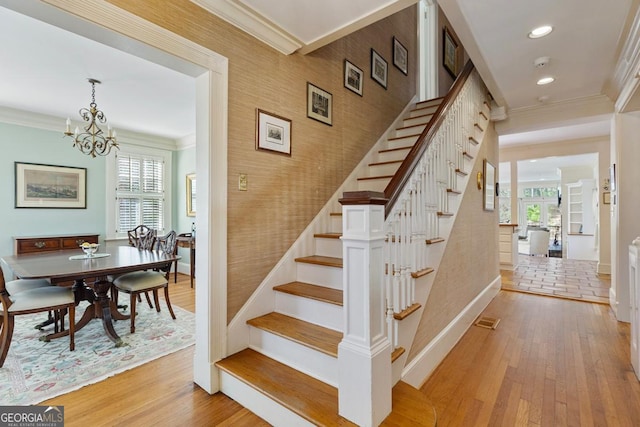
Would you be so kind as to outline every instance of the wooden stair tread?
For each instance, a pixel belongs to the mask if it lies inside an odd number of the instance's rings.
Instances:
[[[453,194],[457,195],[462,194],[461,191],[448,188],[446,191],[447,191],[447,193]]]
[[[220,361],[216,362],[216,366],[252,387],[308,421],[317,425],[336,426],[356,425],[338,415],[338,392],[336,388],[331,386],[250,349],[245,349]]]
[[[379,166],[393,164],[398,163],[400,164],[404,161],[402,160],[391,160],[393,161],[389,161],[370,163],[367,165],[370,167],[375,166]]]
[[[391,358],[392,364],[396,360],[403,354],[405,353],[405,349],[402,347],[397,347],[392,353]]]
[[[272,399],[311,423],[320,426],[356,426],[338,414],[338,390],[331,386],[250,349],[246,349],[215,363],[217,367]],[[392,413],[382,422],[381,426],[436,426],[436,417],[434,408],[420,391],[400,380],[392,389]]]
[[[398,320],[402,320],[404,319],[416,311],[421,307],[421,304],[417,303],[415,303],[398,313],[394,313],[394,319]]]
[[[392,141],[404,139],[409,138],[413,138],[418,137],[422,134],[420,133],[416,134],[414,134],[402,136],[388,138],[388,141]],[[422,125],[420,126],[424,126],[426,125]]]
[[[330,257],[324,256],[314,255],[310,256],[297,258],[296,257],[295,262],[314,264],[342,268],[343,266],[343,262],[342,258]]]
[[[328,233],[318,233],[314,234],[314,237],[319,238],[339,239],[342,235],[342,233],[330,232]]]
[[[357,178],[358,181],[372,180],[381,179],[389,179],[393,178],[393,175],[382,175],[378,176],[374,176],[362,177]]]
[[[248,320],[247,324],[301,344],[333,357],[337,357],[338,345],[342,339],[343,335],[341,332],[326,328],[275,312],[273,312],[262,316]]]
[[[274,287],[273,290],[311,299],[342,306],[343,304],[343,291],[338,289],[329,288],[322,286],[305,283],[296,281]]]
[[[436,237],[436,238],[427,239],[426,242],[426,244],[431,244],[440,243],[445,241],[445,239],[440,237]]]
[[[383,153],[396,151],[409,150],[413,147],[413,145],[409,145],[409,146],[400,147],[387,149],[383,149],[378,151],[379,153]]]
[[[428,267],[427,268],[420,270],[416,272],[412,272],[411,275],[414,278],[418,278],[426,275],[431,273],[435,271],[434,268]]]
[[[437,214],[439,216],[448,217],[453,216],[453,213],[451,212],[444,212],[438,211]]]

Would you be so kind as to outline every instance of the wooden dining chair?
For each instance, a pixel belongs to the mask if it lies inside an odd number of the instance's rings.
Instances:
[[[128,240],[130,245],[139,249],[146,250],[152,250],[156,242],[157,235],[157,231],[145,225],[139,225],[131,230],[127,230]],[[148,293],[144,292],[145,296],[150,308],[154,308]],[[117,293],[116,289],[112,289],[112,295],[117,304]],[[138,301],[141,301],[140,295],[138,295]]]
[[[71,288],[47,285],[43,282],[27,281],[20,284],[20,280],[5,282],[4,275],[0,267],[0,346],[0,367],[2,367],[7,356],[12,339],[15,321],[15,316],[50,311],[55,312],[55,318],[59,323],[61,330],[64,330],[64,319],[67,312],[69,316],[69,326],[70,352],[75,349],[74,337],[75,327],[75,298]],[[16,289],[31,288],[27,290],[17,291],[13,294],[9,293],[8,288]]]
[[[136,301],[139,294],[151,291],[153,294],[156,310],[160,312],[158,289],[164,289],[164,295],[167,306],[172,318],[176,320],[170,301],[168,287],[172,262],[168,262],[166,265],[159,269],[151,271],[138,271],[124,274],[116,278],[113,283],[119,291],[130,294],[130,329],[131,333],[135,333]],[[166,235],[157,238],[156,249],[167,254],[174,255],[177,242],[176,239],[177,236],[175,231],[171,231]]]

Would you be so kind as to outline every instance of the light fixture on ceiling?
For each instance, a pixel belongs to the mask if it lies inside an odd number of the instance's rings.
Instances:
[[[545,77],[541,78],[537,81],[537,85],[544,85],[549,84],[555,81],[555,79],[556,78],[548,76],[550,77]]]
[[[88,80],[92,87],[92,99],[89,108],[80,108],[79,113],[83,120],[88,123],[84,128],[84,132],[80,133],[78,126],[73,133],[70,130],[71,122],[68,117],[66,121],[66,129],[63,135],[73,137],[73,147],[77,146],[82,153],[96,157],[96,155],[107,156],[110,152],[111,148],[119,149],[117,142],[115,129],[113,131],[109,125],[106,137],[97,123],[106,123],[106,117],[102,111],[98,109],[95,100],[95,84],[101,84],[99,80],[89,78]]]
[[[528,35],[529,38],[534,39],[543,37],[549,34],[553,31],[553,27],[552,27],[548,25],[544,25],[536,28],[531,31]]]

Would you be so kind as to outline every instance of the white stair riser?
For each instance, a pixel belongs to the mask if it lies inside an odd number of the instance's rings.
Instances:
[[[374,191],[383,192],[386,187],[390,181],[390,178],[381,179],[361,180],[358,181],[358,191]]]
[[[378,164],[370,166],[368,170],[369,176],[377,176],[390,175],[394,175],[396,171],[397,171],[401,164],[400,162],[390,163]]]
[[[332,386],[337,388],[338,380],[337,376],[338,372],[337,358],[328,355],[290,340],[257,328],[251,327],[250,334],[250,348],[297,370],[315,378]]]
[[[296,267],[297,272],[296,276],[296,280],[301,282],[323,286],[335,289],[342,289],[342,277],[343,269],[338,267],[333,267],[321,265],[297,262]]]
[[[220,370],[220,387],[222,392],[273,426],[313,427],[314,425],[247,384],[224,371]]]
[[[315,242],[315,255],[333,257],[342,258],[342,249],[343,247],[341,239],[316,237],[314,240]]]
[[[340,215],[331,215],[330,218],[330,230],[328,231],[335,233],[342,233],[342,216]]]
[[[409,147],[411,147],[415,144],[418,139],[419,135],[411,135],[413,136],[408,136],[396,139],[389,139],[387,142],[387,148],[390,149]],[[403,152],[405,157],[408,152],[408,149]]]
[[[399,160],[404,160],[409,152],[411,147],[405,148],[407,149],[389,151],[379,152],[377,156],[376,162],[383,162]]]
[[[433,116],[432,114],[428,114],[428,115],[417,116],[412,118],[408,118],[403,120],[403,126],[424,125],[426,125],[430,120]]]
[[[276,312],[280,313],[334,330],[342,331],[343,327],[343,315],[342,306],[328,303],[308,298],[298,296],[281,292],[276,292]]]
[[[416,126],[412,126],[404,128],[397,129],[393,132],[395,137],[399,137],[412,136],[421,134],[425,127],[426,127],[426,123],[422,125]]]

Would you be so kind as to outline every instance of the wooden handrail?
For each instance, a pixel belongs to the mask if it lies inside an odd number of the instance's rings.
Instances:
[[[387,186],[384,191],[384,196],[388,201],[385,207],[385,217],[390,213],[402,190],[427,148],[430,144],[438,129],[444,120],[446,113],[451,107],[455,99],[458,95],[474,68],[473,61],[469,60],[460,74],[459,74],[452,87],[443,100],[434,114],[434,118],[423,131],[416,142]]]

